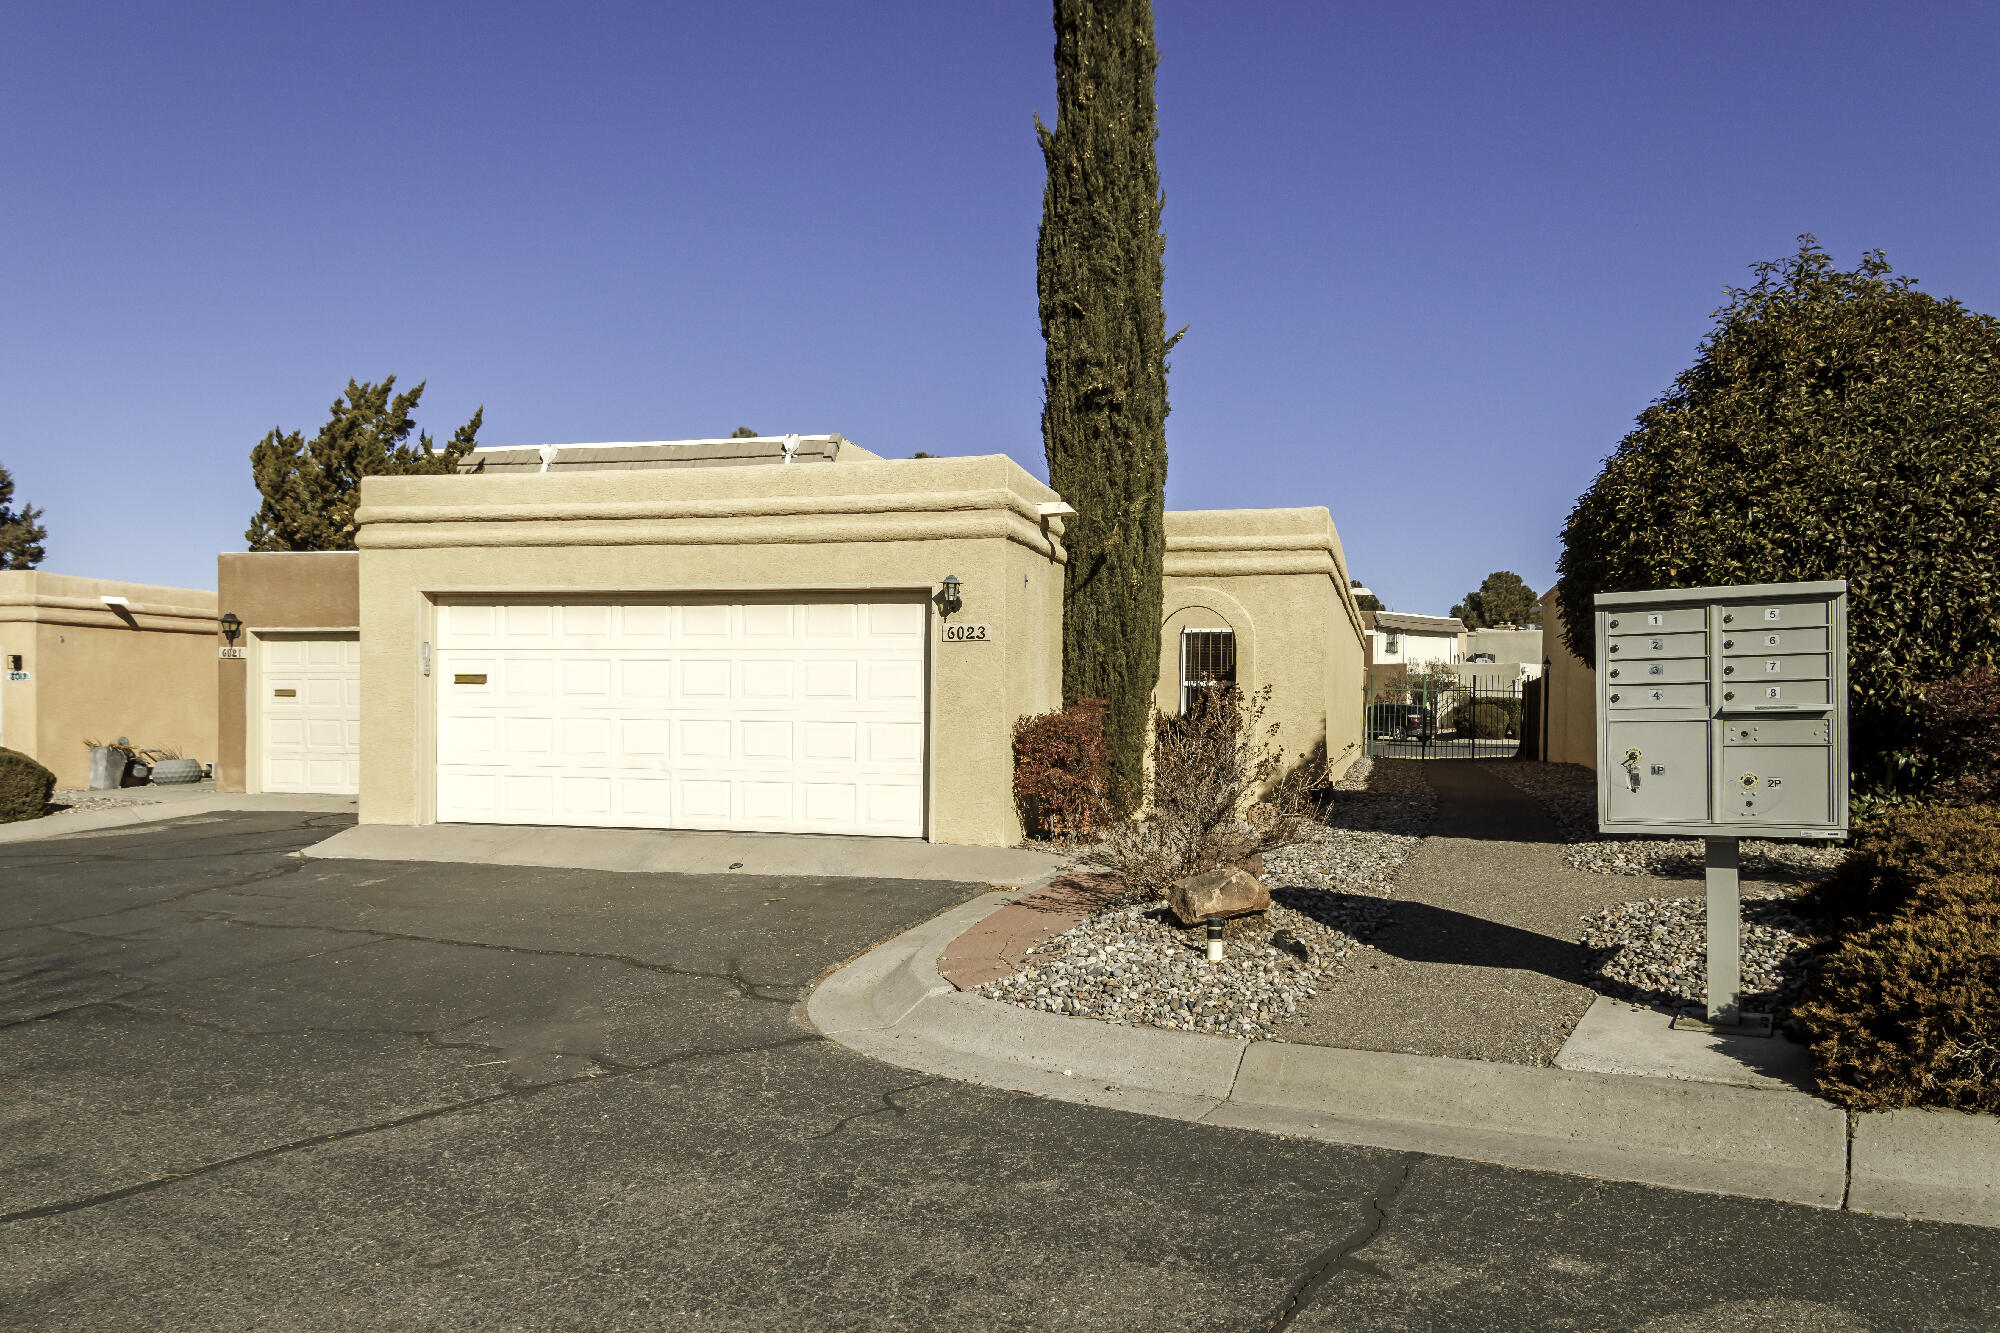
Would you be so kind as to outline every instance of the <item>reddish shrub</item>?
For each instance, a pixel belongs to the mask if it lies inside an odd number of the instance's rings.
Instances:
[[[1988,805],[2000,803],[2000,672],[1983,666],[1948,679],[1924,684],[1917,715],[1926,755],[1934,767],[1937,783],[1933,795],[1938,799],[1954,805]]]
[[[1018,721],[1013,732],[1014,770],[1013,790],[1024,826],[1032,833],[1056,837],[1088,836],[1096,827],[1105,809],[1108,785],[1109,753],[1104,734],[1105,701],[1085,698],[1059,711],[1024,717]]]

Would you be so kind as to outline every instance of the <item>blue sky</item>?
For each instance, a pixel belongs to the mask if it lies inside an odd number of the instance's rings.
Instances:
[[[1054,109],[1049,10],[1034,3],[505,4],[471,5],[9,5],[0,16],[0,450],[23,498],[47,509],[51,570],[208,587],[256,508],[246,453],[270,426],[315,430],[348,377],[429,380],[422,422],[441,438],[482,403],[490,444],[834,430],[883,454],[1008,452],[1038,474],[1041,353],[1033,280],[1042,173],[1031,117]],[[1191,326],[1171,365],[1170,507],[1327,505],[1355,568],[1396,609],[1440,612],[1496,567],[1547,585],[1565,513],[1638,412],[1688,363],[1726,286],[1814,231],[1845,267],[1873,247],[1932,292],[2000,312],[1999,9],[1989,4],[1209,4],[1164,0],[1156,5],[1169,324]]]

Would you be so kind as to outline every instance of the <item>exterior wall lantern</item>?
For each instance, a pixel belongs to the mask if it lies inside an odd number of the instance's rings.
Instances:
[[[235,613],[231,612],[223,615],[220,620],[220,627],[227,641],[233,646],[241,632],[243,621]]]
[[[962,586],[961,581],[956,575],[949,575],[942,581],[942,590],[939,596],[939,603],[942,614],[947,618],[961,609],[963,602],[961,591]]]

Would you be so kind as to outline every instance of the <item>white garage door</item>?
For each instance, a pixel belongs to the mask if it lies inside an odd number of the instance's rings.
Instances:
[[[358,635],[313,637],[267,636],[261,640],[262,686],[261,748],[263,752],[261,786],[265,792],[358,794],[360,738],[360,665]]]
[[[925,606],[919,601],[808,601],[568,603],[454,602],[440,606],[435,682],[438,694],[437,818],[444,821],[921,836],[924,830]]]

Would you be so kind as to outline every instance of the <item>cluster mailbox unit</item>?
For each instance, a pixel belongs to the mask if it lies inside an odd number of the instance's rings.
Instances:
[[[1733,1025],[1744,1021],[1738,1011],[1736,839],[1743,838],[1844,838],[1847,832],[1846,583],[1833,581],[1600,594],[1595,598],[1599,817],[1601,832],[1706,838],[1709,904],[1708,1022]]]

